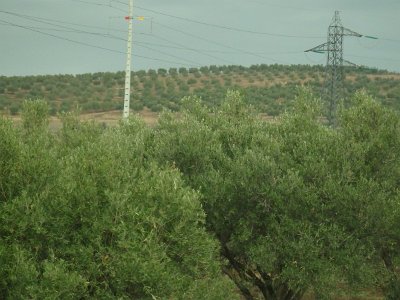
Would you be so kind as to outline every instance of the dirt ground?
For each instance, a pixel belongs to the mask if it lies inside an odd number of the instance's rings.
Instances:
[[[114,110],[115,111],[100,112],[80,114],[80,119],[83,121],[94,121],[99,123],[103,123],[108,126],[115,126],[121,121],[122,117],[122,111]],[[137,114],[148,126],[153,126],[157,123],[160,113],[151,111],[146,109],[139,112],[135,112],[131,111],[131,114]],[[62,124],[60,118],[56,116],[51,116],[49,119],[49,125],[51,129],[57,130],[61,128]],[[264,114],[260,114],[259,117],[263,120],[271,122],[275,122],[277,118]],[[21,121],[20,115],[13,116],[8,116],[18,125]]]
[[[103,123],[108,126],[113,126],[117,125],[122,118],[122,111],[109,111],[105,112],[87,113],[79,115],[82,121],[94,121],[99,123]],[[139,112],[131,112],[131,114],[138,114],[139,116],[147,125],[152,126],[158,121],[159,114],[148,110],[144,110]],[[51,129],[57,130],[61,128],[62,124],[60,118],[56,116],[51,116],[49,119],[49,125]],[[10,116],[11,120],[17,124],[21,122],[21,118],[18,114],[14,116]]]

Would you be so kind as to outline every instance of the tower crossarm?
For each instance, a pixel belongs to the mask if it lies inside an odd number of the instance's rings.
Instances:
[[[358,67],[360,66],[347,60],[343,60],[343,66]]]
[[[328,43],[324,43],[322,44],[317,46],[310,49],[303,51],[306,52],[311,52],[322,53],[328,51]]]
[[[343,35],[345,36],[349,36],[362,37],[363,35],[354,31],[351,30],[347,28],[343,27]]]

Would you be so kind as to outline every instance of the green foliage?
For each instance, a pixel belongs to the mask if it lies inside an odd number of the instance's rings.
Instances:
[[[181,109],[177,102],[184,96],[196,95],[201,96],[208,105],[214,105],[222,102],[227,88],[241,89],[246,102],[256,107],[260,112],[275,116],[279,115],[290,109],[296,93],[294,86],[299,85],[311,86],[313,91],[319,93],[323,85],[322,66],[296,65],[287,66],[283,65],[267,65],[263,64],[248,67],[238,66],[215,66],[196,68],[171,68],[168,72],[164,69],[132,72],[132,97],[136,97],[145,106],[159,110],[170,106],[164,99],[172,100],[176,111]],[[13,77],[2,77],[0,81],[0,105],[0,109],[15,115],[21,111],[23,98],[43,98],[48,99],[53,115],[57,111],[69,112],[77,101],[82,107],[84,112],[106,111],[120,106],[124,95],[124,72],[111,73],[107,72],[95,74],[39,76]],[[374,69],[350,68],[345,68],[346,73],[345,88],[345,97],[349,97],[358,90],[364,88],[373,96],[380,100],[386,106],[400,110],[400,82],[398,74]],[[177,83],[183,81],[193,84],[196,79],[196,91],[184,85],[180,91],[169,88],[163,89],[164,82],[172,81]],[[214,86],[210,86],[208,82],[212,82]]]
[[[165,76],[167,74],[167,70],[162,68],[159,68],[157,72],[159,76],[160,75]]]
[[[169,75],[174,76],[176,76],[178,72],[176,68],[170,68],[168,71]]]
[[[221,275],[217,242],[204,230],[205,216],[199,200],[200,195],[185,185],[178,170],[158,166],[154,160],[149,159],[148,145],[152,138],[152,132],[139,120],[131,119],[115,128],[103,129],[94,123],[80,123],[75,114],[63,114],[63,129],[54,136],[43,126],[42,115],[44,106],[41,101],[27,103],[23,128],[17,130],[8,120],[0,120],[0,261],[0,298],[5,299],[189,299],[219,299],[223,297],[235,298],[231,283]]]
[[[173,113],[164,113],[155,128],[149,128],[135,117],[110,129],[92,122],[80,122],[78,111],[60,114],[64,126],[54,134],[47,129],[48,106],[43,100],[27,101],[23,104],[22,127],[2,118],[0,122],[0,299],[236,299],[239,291],[245,299],[300,299],[307,291],[319,299],[337,298],[339,286],[344,294],[357,296],[366,289],[383,291],[387,299],[399,299],[400,265],[400,124],[398,113],[384,107],[363,91],[355,93],[349,107],[340,107],[337,128],[326,127],[321,121],[322,103],[312,95],[311,89],[299,89],[290,109],[272,124],[261,120],[253,106],[249,107],[241,93],[229,90],[218,107],[207,91],[198,90],[211,108],[206,107],[199,97],[185,97],[178,105],[183,108],[178,118]],[[165,98],[161,103],[175,109],[176,101]],[[154,109],[162,109],[161,104],[149,95]],[[255,66],[251,72],[266,71],[266,66]],[[220,99],[225,90],[220,88],[215,90]],[[232,68],[227,66],[218,71],[231,72]],[[284,97],[277,88],[275,97]],[[174,85],[166,80],[167,88]]]
[[[22,117],[24,129],[28,131],[30,130],[41,129],[45,128],[48,124],[48,118],[49,108],[47,102],[38,98],[37,100],[24,100],[22,107]]]
[[[178,69],[178,71],[180,75],[187,76],[188,70],[186,68],[182,67]]]
[[[398,114],[380,105],[364,92],[362,91],[355,94],[353,98],[353,107],[342,111],[340,118],[341,131],[343,138],[346,142],[343,155],[345,159],[354,164],[351,175],[354,184],[362,185],[365,191],[361,196],[360,208],[361,212],[358,219],[353,221],[354,227],[359,226],[363,228],[359,234],[368,236],[368,242],[373,246],[377,256],[381,258],[389,274],[386,274],[387,282],[386,291],[389,299],[397,299],[400,295],[399,285],[400,279],[399,265],[400,250],[400,225],[399,210],[400,200],[398,179],[400,175],[400,123]]]
[[[19,112],[20,106],[18,103],[14,102],[10,105],[10,111],[11,115],[15,115]]]
[[[18,188],[19,181],[20,179],[18,173],[19,173],[20,157],[20,147],[17,135],[16,129],[13,127],[11,122],[2,118],[0,120],[0,136],[1,140],[0,145],[0,179],[1,177],[0,186],[0,203],[2,203],[9,197],[13,197],[13,196]]]
[[[195,78],[192,78],[188,79],[187,83],[188,85],[192,85],[197,83],[197,80]]]
[[[388,297],[395,298],[399,272],[399,214],[400,208],[398,182],[400,166],[398,145],[399,137],[398,115],[384,108],[364,94],[356,94],[354,107],[343,110],[340,129],[327,128],[319,122],[322,110],[320,102],[307,91],[300,91],[292,112],[283,115],[278,123],[268,124],[261,121],[246,107],[239,93],[230,92],[220,110],[212,112],[202,106],[198,99],[186,99],[182,117],[177,119],[165,114],[156,129],[154,157],[162,163],[178,167],[189,185],[201,192],[209,230],[213,232],[221,244],[221,254],[229,263],[225,271],[248,300],[262,295],[265,299],[300,299],[307,290],[311,290],[320,298],[335,297],[338,285],[344,286],[353,293],[372,286],[386,290]]]

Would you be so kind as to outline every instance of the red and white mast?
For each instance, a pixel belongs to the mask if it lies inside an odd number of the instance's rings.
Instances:
[[[127,51],[126,68],[125,81],[125,87],[124,100],[123,119],[125,119],[126,120],[129,116],[130,108],[130,104],[131,70],[131,65],[132,49],[133,21],[133,0],[129,0],[129,15],[125,18],[128,22],[128,28]]]

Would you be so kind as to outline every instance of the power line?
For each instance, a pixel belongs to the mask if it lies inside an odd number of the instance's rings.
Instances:
[[[124,6],[128,6],[129,4],[128,3],[116,0],[110,0],[108,1],[112,2],[124,5]]]
[[[164,55],[174,58],[180,59],[187,62],[191,63],[199,67],[202,66],[197,63],[197,62],[173,55],[150,47],[142,45],[137,45],[138,46],[152,51],[157,52]],[[136,44],[136,42],[134,43]]]
[[[99,33],[82,31],[63,29],[46,28],[42,27],[26,26],[27,29],[31,29],[48,31],[65,32],[76,33],[92,35],[97,35],[108,38],[119,40],[126,42],[126,39],[121,38],[116,36],[103,34]],[[199,66],[197,62],[196,62],[179,57],[153,48],[147,46],[141,45],[139,44],[143,44],[158,45],[156,44],[139,42],[135,42],[136,45],[143,48],[168,56],[179,59],[181,59],[192,64]],[[12,26],[14,25],[5,24],[4,25]],[[178,47],[173,47],[176,48]]]
[[[67,29],[69,33],[70,32],[84,34],[99,36],[124,41],[126,42],[126,39],[115,36],[110,34],[106,34],[94,32],[84,31],[62,25],[55,24],[54,22],[43,21],[41,20],[37,20],[33,17],[14,13],[1,11],[1,12],[17,16],[17,17],[26,18],[30,19],[36,22],[42,23]],[[178,57],[174,55],[146,46],[140,46],[140,47],[160,53],[167,56],[183,60],[192,64],[194,64],[200,66],[198,63],[193,61]],[[30,28],[31,29],[41,30],[64,31],[65,33],[65,30],[59,30],[52,28],[37,28],[39,27],[25,26]],[[75,0],[73,1],[77,1],[79,0]]]
[[[117,29],[91,25],[63,21],[47,18],[45,18],[33,16],[22,14],[20,14],[13,12],[8,11],[0,10],[1,13],[3,13],[17,16],[30,19],[34,19],[48,21],[57,23],[70,25],[83,27],[90,28],[101,29],[109,31],[107,30],[126,33],[126,30]]]
[[[126,33],[126,30],[118,29],[114,28],[110,28],[99,26],[77,23],[70,22],[57,20],[48,18],[44,18],[26,15],[22,14],[18,14],[19,15],[25,17],[29,17],[42,20],[50,21],[62,24],[85,27],[90,28],[101,29],[109,31],[113,31]],[[396,39],[387,38],[381,37],[379,37],[379,40],[384,41],[388,41],[398,43],[400,43],[400,40]],[[119,3],[124,5],[128,5],[125,3],[120,1],[114,0],[110,0],[113,2]],[[6,13],[15,14],[17,15],[17,13],[9,12],[1,10],[0,11],[1,12]],[[73,1],[79,1],[77,0],[70,0]],[[311,39],[311,36],[307,37]],[[317,38],[317,36],[314,37]],[[299,37],[301,36],[296,36]]]
[[[163,12],[152,9],[139,6],[136,5],[135,7],[146,11],[173,18],[202,25],[207,26],[233,31],[252,34],[272,36],[276,37],[295,38],[322,38],[322,36],[311,36],[293,35],[276,33],[257,31],[239,28],[231,26],[216,24],[205,22],[190,18],[184,17],[179,16]],[[114,0],[113,1],[124,5],[128,5],[122,1]]]
[[[19,14],[10,12],[0,11],[2,13],[3,13],[19,17],[20,18],[27,19],[36,22],[53,26],[66,29],[67,30],[62,30],[51,28],[44,28],[40,27],[26,26],[32,29],[45,30],[57,31],[62,32],[68,32],[75,33],[92,35],[115,39],[120,40],[126,41],[126,40],[114,35],[96,32],[92,32],[84,30],[80,30],[75,28],[57,24],[52,21],[45,21],[45,19],[41,18],[37,18],[32,16],[24,15]]]
[[[233,31],[252,34],[272,36],[276,37],[297,38],[321,38],[321,36],[307,36],[295,35],[283,34],[267,32],[257,31],[245,29],[229,26],[217,24],[210,23],[202,21],[197,20],[190,18],[178,16],[155,10],[139,6],[134,6],[145,11],[153,12],[154,13],[165,16],[185,21],[207,26]],[[115,2],[126,5],[127,4],[120,1],[114,0]]]
[[[237,52],[238,52],[254,56],[256,56],[263,59],[269,59],[274,61],[277,62],[286,63],[269,57],[261,56],[259,54],[252,52],[238,49],[228,46],[212,41],[203,38],[203,40],[216,44],[220,46],[235,50]],[[209,54],[204,53],[200,50],[195,49],[191,49],[191,51],[194,51],[200,54],[210,57],[219,61],[224,61],[230,63],[234,63],[225,59],[213,56]],[[114,0],[112,1],[126,5],[128,4],[120,1]],[[172,27],[167,26],[160,23],[157,23],[165,27],[169,27],[169,29],[174,30]],[[16,14],[25,17],[37,18],[31,16]],[[202,39],[201,37],[193,35],[190,36]],[[158,37],[159,38],[164,40],[168,42],[171,42],[164,38]],[[84,0],[71,0],[81,2]],[[114,36],[108,34],[107,36],[112,37]],[[45,18],[38,18],[43,20]],[[184,32],[182,31],[177,31],[182,33]],[[116,39],[122,39],[120,38],[116,37],[118,38]],[[14,14],[16,13],[12,13],[10,14]],[[101,4],[104,5],[106,4]],[[56,20],[51,20],[54,21]],[[189,33],[184,33],[187,34]]]
[[[244,33],[254,34],[259,35],[263,35],[276,37],[291,38],[321,38],[321,36],[308,36],[292,35],[276,33],[265,32],[243,29],[230,26],[221,25],[217,24],[209,23],[189,18],[173,15],[147,8],[142,7],[140,6],[136,6],[136,7],[145,11],[153,12],[154,13],[165,16],[185,21],[211,27],[227,30]]]
[[[400,60],[399,59],[395,59],[382,57],[370,57],[366,56],[354,55],[348,54],[347,56],[359,58],[371,59],[376,60],[382,60],[389,61],[400,62]]]
[[[73,33],[93,35],[117,40],[126,41],[126,39],[108,33],[94,32],[61,25],[59,24],[65,24],[77,27],[82,27],[127,33],[126,30],[76,23],[44,18],[26,15],[8,11],[0,10],[0,12],[36,22],[58,27],[62,29],[37,27],[31,26],[24,26],[7,22],[5,25],[18,27],[55,37],[67,40],[74,43],[105,50],[110,50],[113,52],[123,53],[120,51],[73,40],[60,36],[51,35],[50,33],[40,32],[41,31],[69,32]],[[222,43],[210,40],[172,27],[158,22],[153,22],[168,29],[218,46],[232,50],[230,51],[200,49],[183,45],[169,40],[163,37],[153,34],[147,34],[157,39],[164,40],[172,46],[157,44],[153,44],[146,42],[137,42],[138,44],[154,46],[174,49],[178,49],[192,51],[210,57],[219,61],[224,61],[232,64],[236,64],[223,58],[211,55],[210,53],[232,54],[236,53],[240,53],[249,55],[264,59],[268,59],[282,63],[288,63],[269,57],[263,56],[263,54],[287,54],[291,53],[295,54],[300,53],[300,51],[278,52],[260,52],[248,51],[229,46]],[[184,21],[192,21],[195,23],[205,23],[202,25],[215,26],[226,30],[230,26],[217,25],[186,18],[171,15],[140,7],[142,9],[165,15],[182,19],[187,19]],[[153,48],[147,47],[147,49],[175,58],[182,59],[182,58]],[[142,58],[160,61],[182,65],[184,64],[171,61],[147,57],[143,56]],[[379,38],[381,40],[399,43],[400,40],[393,39]],[[101,6],[111,7],[109,5],[91,2],[90,4]],[[127,5],[126,3],[116,0],[112,0],[112,2]],[[89,3],[89,1],[78,0],[72,0],[70,1]],[[375,58],[376,59],[398,61],[393,59]],[[230,30],[236,30],[233,26]],[[140,57],[136,53],[135,56]],[[197,65],[199,63],[193,62]],[[370,57],[368,59],[374,59]]]
[[[222,61],[230,63],[233,63],[225,59],[217,57],[213,55],[209,54],[197,49],[186,47],[184,45],[174,42],[171,41],[163,37],[153,34],[150,35],[156,38],[167,42],[171,44],[180,46],[181,48],[182,49],[183,49],[195,52],[200,54],[214,59],[218,61]]]
[[[93,32],[84,31],[62,25],[59,25],[52,22],[37,20],[33,17],[18,14],[14,13],[6,12],[6,13],[17,16],[23,18],[28,18],[36,22],[38,22],[63,28],[64,28],[70,31],[68,32],[79,33],[100,36],[108,38],[111,38],[124,41],[126,42],[126,39],[121,38],[113,35]],[[191,60],[189,60],[170,54],[163,51],[152,48],[147,46],[140,45],[138,46],[158,53],[159,53],[167,56],[185,61],[197,66],[201,66],[198,63]],[[29,26],[32,29],[48,30],[50,29],[37,28]],[[57,31],[57,29],[51,29],[49,30],[53,30]]]
[[[186,61],[194,64],[200,66],[197,62],[191,60],[187,60],[182,58],[144,45],[155,46],[165,48],[182,50],[186,50],[199,53],[205,55],[209,56],[218,60],[219,61],[223,61],[234,64],[234,62],[228,61],[221,58],[206,54],[201,52],[212,52],[224,54],[235,54],[238,52],[234,51],[211,50],[207,49],[198,49],[181,46],[171,46],[163,44],[139,41],[135,40],[135,45],[153,51],[175,58],[182,59]],[[42,27],[30,26],[25,26],[31,29],[50,31],[63,32],[83,34],[99,36],[103,37],[122,41],[126,42],[126,39],[113,35],[94,32],[83,31],[77,30],[73,28],[67,29],[59,29]],[[257,52],[257,54],[296,54],[303,53],[303,51],[290,51],[286,52]],[[163,40],[168,41],[173,44],[177,44],[176,43],[155,35],[149,33],[149,35]],[[10,26],[12,25],[4,24]]]
[[[154,22],[152,23],[158,24],[170,30],[175,31],[180,33],[191,37],[197,39],[226,48],[233,50],[239,53],[245,54],[257,57],[257,58],[268,59],[277,62],[282,63],[286,63],[286,62],[275,59],[268,57],[260,55],[256,53],[240,49],[223,44],[206,38],[183,31],[179,29],[174,28],[165,24],[163,24],[158,22]]]
[[[137,33],[142,34],[162,40],[166,41],[171,44],[173,44],[172,46],[164,44],[155,43],[139,41],[135,41],[135,45],[146,45],[155,46],[172,49],[185,50],[195,52],[215,59],[219,61],[224,61],[228,63],[234,64],[234,62],[226,60],[222,58],[207,54],[209,53],[232,54],[237,54],[237,51],[230,51],[206,49],[199,49],[195,48],[187,47],[183,45],[153,34]],[[83,34],[93,35],[108,38],[114,39],[126,42],[126,39],[121,37],[106,33],[94,32],[78,30],[78,29],[70,27],[58,25],[59,24],[45,22],[45,24],[48,24],[66,29],[59,29],[43,27],[31,26],[25,26],[32,29],[48,31],[63,32]],[[274,52],[252,52],[261,55],[264,54],[296,54],[303,53],[303,51],[279,51]],[[147,48],[151,50],[158,51],[152,48]],[[4,24],[2,25],[12,26],[8,24]],[[44,23],[44,22],[33,20],[34,21]],[[163,52],[163,54],[170,55],[168,54]],[[197,62],[190,62],[197,64]]]
[[[400,43],[400,40],[395,39],[383,38],[378,38],[381,40],[393,42]]]
[[[127,6],[128,4],[124,2],[117,0],[112,0],[110,1],[114,2]]]
[[[199,49],[182,46],[176,46],[156,43],[146,42],[136,40],[135,45],[154,51],[159,51],[149,47],[142,46],[147,45],[179,50],[185,50],[190,51],[197,52],[201,54],[206,54],[200,52],[205,52],[227,54],[236,54],[238,51],[230,51],[207,49]],[[81,31],[74,29],[69,30],[67,29],[59,29],[42,27],[30,26],[25,26],[31,29],[60,32],[78,33],[83,34],[97,35],[108,38],[119,40],[126,42],[126,39],[116,36],[112,35],[93,32]],[[359,56],[361,55],[348,54],[347,56],[359,58],[363,58],[368,59],[389,61],[400,62],[400,60],[396,59],[379,57]],[[305,51],[280,51],[278,52],[253,52],[261,55],[264,54],[301,54]],[[147,36],[151,36],[168,41],[161,37],[151,34]],[[8,24],[0,24],[0,25],[11,26],[15,26]],[[220,60],[223,60],[219,58],[214,56],[210,56]],[[311,60],[307,57],[311,62],[315,63],[316,61]],[[168,53],[161,52],[162,54],[169,55]],[[197,64],[197,62],[191,61],[189,62]],[[169,41],[170,43],[175,44],[175,42]],[[226,61],[233,64],[233,62]]]
[[[150,42],[136,41],[135,44],[140,47],[155,51],[160,51],[149,47],[142,46],[144,45],[148,45],[180,50],[184,50],[196,52],[207,56],[207,53],[201,53],[206,52],[228,54],[235,54],[238,52],[234,51],[213,50],[207,49],[198,49],[181,46],[171,46],[163,44],[153,43]],[[66,32],[77,33],[99,35],[96,33],[86,32],[82,31],[48,28],[41,27],[25,26],[30,29],[43,30],[47,30],[59,32]],[[348,56],[352,57],[370,59],[383,61],[387,61],[400,62],[400,60],[391,58],[375,57],[371,57],[356,55],[348,54]],[[258,54],[299,54],[304,52],[302,51],[289,51],[285,52],[255,52]],[[108,38],[117,39],[126,42],[126,40],[112,35],[107,35],[99,34],[101,36]],[[309,61],[313,63],[317,63],[316,61],[312,60],[307,56],[306,57]],[[158,38],[168,41],[168,40],[162,38],[154,35],[148,35]],[[16,26],[11,24],[0,24],[0,25],[11,26]],[[170,54],[163,52],[159,52],[166,55],[170,55]],[[224,60],[229,63],[236,64],[233,62]],[[211,56],[212,57],[221,60],[221,59],[217,57]],[[176,44],[176,43],[169,41],[171,43]],[[189,61],[192,63],[194,61]],[[194,64],[198,65],[197,63]]]
[[[30,27],[17,24],[13,23],[3,20],[0,19],[0,21],[4,23],[2,24],[7,24],[14,27],[18,27],[44,35],[45,35],[62,40],[67,41],[74,43],[104,50],[116,53],[125,54],[125,53],[121,51],[94,45],[84,42],[74,40],[64,37],[41,31]]]
[[[83,33],[81,34],[85,33],[80,31],[75,30],[61,29],[50,28],[46,27],[28,26],[26,26],[32,29],[34,29],[48,31],[64,32],[71,33]],[[7,26],[11,26],[13,25],[6,24],[2,24],[0,25]],[[88,34],[90,33],[86,33],[84,34]],[[93,34],[95,34],[94,32]]]
[[[126,30],[122,30],[84,24],[67,22],[53,19],[39,17],[23,14],[8,11],[0,10],[0,13],[2,13],[14,16],[21,18],[25,20],[27,19],[36,22],[58,27],[68,29],[66,30],[59,30],[52,28],[34,27],[30,27],[35,29],[56,31],[63,32],[67,32],[78,33],[83,34],[96,35],[109,38],[125,41],[127,40],[121,37],[108,33],[95,32],[78,29],[72,27],[61,25],[59,24],[65,24],[75,26],[85,27],[90,28],[116,31],[126,33]],[[145,34],[143,33],[135,33],[138,34]]]
[[[266,32],[249,30],[225,25],[215,24],[197,20],[190,18],[174,15],[152,9],[139,6],[136,5],[136,7],[145,11],[153,12],[154,13],[165,16],[185,21],[213,27],[233,31],[262,35],[273,36],[277,37],[298,38],[324,38],[324,36],[312,36],[294,35]],[[300,9],[312,11],[318,11],[313,9],[305,9],[304,7],[286,6],[287,5],[271,4],[278,6],[291,8],[296,9]],[[400,40],[387,38],[379,38],[380,40],[384,40],[394,42],[400,42]],[[116,0],[111,1],[124,5],[128,4],[121,1]],[[270,5],[270,3],[266,3],[258,1],[250,1],[252,2],[261,4]],[[75,0],[73,1],[79,1]]]
[[[198,51],[211,53],[230,54],[237,54],[237,51],[227,51],[223,50],[207,49],[193,48],[182,46],[171,46],[169,45],[156,43],[146,42],[136,40],[136,44],[140,44],[151,45],[166,48],[181,50],[193,51],[198,52]],[[262,55],[263,54],[303,54],[304,51],[283,51],[265,52],[259,51],[261,52],[252,52],[254,53]],[[153,34],[149,34],[149,36],[152,36],[156,38],[162,39],[164,39],[160,37]],[[171,43],[176,44],[175,42],[171,42]],[[216,57],[214,58],[221,59],[217,57]],[[205,53],[200,53],[203,54]]]
[[[40,18],[32,16],[20,14],[12,12],[4,11],[0,10],[0,12],[11,15],[41,23],[66,29],[70,32],[76,33],[93,35],[98,36],[120,40],[126,42],[126,39],[114,35],[88,31],[80,30],[67,26],[56,24],[54,20],[48,21],[51,19]],[[183,60],[192,64],[191,66],[200,66],[198,63],[190,60],[184,59],[180,57],[149,47],[143,46],[139,46],[162,54],[171,57]],[[57,29],[49,28],[51,29],[45,28],[41,28],[29,26],[24,26],[31,29],[39,30],[43,30],[62,31]],[[220,57],[216,59],[221,60]]]
[[[263,5],[274,6],[284,8],[286,9],[287,8],[295,10],[300,10],[317,12],[321,12],[321,9],[310,8],[306,8],[303,6],[298,6],[284,5],[271,2],[266,2],[250,0],[246,0],[246,2],[256,3],[259,4]]]
[[[105,4],[96,3],[82,0],[69,0],[71,1],[83,3],[96,6],[100,6],[112,8],[116,10],[121,11],[125,13],[126,11],[114,6],[113,7],[110,3],[109,5]]]
[[[24,29],[55,38],[61,40],[67,41],[73,43],[89,47],[99,49],[110,52],[126,55],[126,53],[122,51],[112,49],[87,43],[85,42],[78,41],[64,37],[45,32],[35,29],[31,28],[27,26],[20,25],[3,20],[0,19],[0,22],[12,26]],[[171,63],[176,65],[189,66],[179,62],[167,60],[152,57],[142,56],[144,55],[133,54],[133,56],[150,60],[163,62],[167,63]]]

